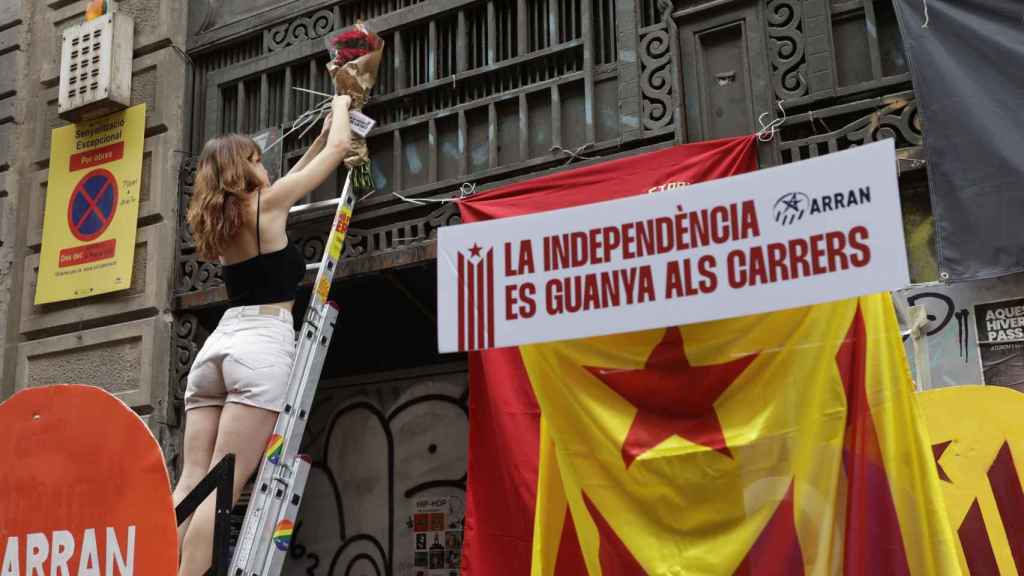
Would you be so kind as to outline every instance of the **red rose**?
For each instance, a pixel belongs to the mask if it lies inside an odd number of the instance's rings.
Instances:
[[[377,35],[359,28],[355,28],[336,35],[331,41],[337,51],[335,59],[335,64],[342,65],[377,50],[381,49],[382,43]]]
[[[338,53],[336,60],[339,64],[343,64],[352,61],[369,53],[369,50],[362,48],[342,48]]]
[[[366,35],[358,29],[354,29],[349,31],[341,33],[335,37],[333,43],[336,45],[344,44],[352,41],[366,38]]]

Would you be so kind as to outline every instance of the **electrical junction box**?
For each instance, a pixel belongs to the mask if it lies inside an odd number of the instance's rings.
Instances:
[[[63,33],[61,52],[58,115],[66,121],[77,122],[107,115],[130,106],[134,23],[129,16],[115,11],[66,29]]]

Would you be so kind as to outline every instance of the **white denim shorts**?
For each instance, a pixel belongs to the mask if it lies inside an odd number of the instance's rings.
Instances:
[[[215,330],[211,333],[197,354],[188,377],[185,398],[185,409],[213,406],[223,406],[226,401],[281,412],[286,402],[288,380],[295,353],[295,334],[291,311],[271,306],[240,306],[227,309]]]

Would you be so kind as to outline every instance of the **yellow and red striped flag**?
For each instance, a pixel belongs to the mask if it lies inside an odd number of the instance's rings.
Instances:
[[[919,415],[891,301],[884,294],[761,315],[701,324],[471,354],[470,447],[463,574],[553,575],[884,574],[958,574],[960,570],[928,438]],[[671,148],[672,164],[654,160],[654,154],[632,159],[628,185],[613,162],[543,178],[461,202],[463,219],[470,222],[619,197],[678,179],[697,182],[756,168],[751,139],[735,139]],[[636,172],[644,159],[659,170],[677,170],[674,174]]]
[[[955,574],[960,572],[928,440],[916,408],[892,306],[886,294],[825,305],[699,325],[521,348],[523,362],[541,409],[542,437],[532,573],[541,576],[570,573],[556,569],[560,560],[571,565],[577,550],[555,550],[571,520],[588,574],[663,574]]]

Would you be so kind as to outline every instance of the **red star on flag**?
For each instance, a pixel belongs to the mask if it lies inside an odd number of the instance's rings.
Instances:
[[[758,355],[754,353],[723,364],[703,366],[691,366],[686,356],[680,331],[671,327],[651,353],[642,369],[585,368],[638,409],[622,447],[623,458],[627,469],[636,458],[674,435],[715,450],[731,458],[714,405],[723,392],[732,384]]]
[[[477,243],[474,243],[474,244],[469,251],[472,257],[474,258],[478,258],[482,249]]]

